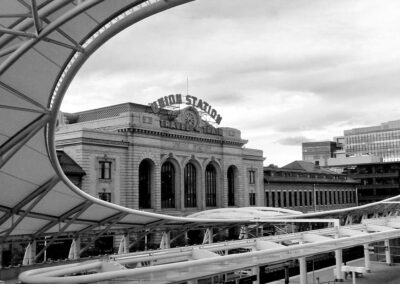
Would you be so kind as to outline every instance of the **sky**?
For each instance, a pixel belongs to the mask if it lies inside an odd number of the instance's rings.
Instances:
[[[207,100],[223,117],[220,127],[236,127],[248,142],[245,147],[263,150],[266,165],[272,164],[283,166],[295,160],[301,160],[301,143],[309,141],[325,141],[341,135],[345,129],[374,125],[400,118],[400,0],[391,0],[197,0],[153,16],[130,27],[113,38],[92,55],[79,72],[69,88],[61,107],[62,111],[73,112],[127,102],[146,104],[166,95],[187,92],[187,77],[189,82],[189,94]]]

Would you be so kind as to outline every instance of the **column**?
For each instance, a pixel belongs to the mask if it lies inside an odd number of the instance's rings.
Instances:
[[[257,280],[253,281],[252,284],[258,284],[260,283],[259,276],[259,267],[257,266],[258,267],[253,267],[252,270],[252,275],[256,275],[257,276]]]
[[[124,243],[125,241],[124,248],[124,253],[129,253],[130,240],[130,236],[129,233],[125,235]]]
[[[79,259],[80,258],[81,244],[81,238],[79,237],[78,236],[75,240],[74,238],[75,242],[75,259]]]
[[[32,257],[31,264],[35,263],[36,257],[36,250],[37,244],[36,240],[33,240],[31,244],[32,244],[31,248],[32,252]]]
[[[80,251],[80,239],[79,237],[74,239],[73,238],[69,252],[68,259],[70,260],[74,260],[79,259]]]
[[[370,259],[369,248],[369,244],[364,244],[364,253],[365,263],[365,267],[367,272],[371,272],[370,265]]]
[[[169,249],[170,247],[170,232],[168,231],[162,233],[162,239],[161,241],[162,243],[160,247],[164,249]]]
[[[283,283],[288,284],[289,284],[289,268],[286,264],[286,266],[284,266],[285,278],[285,282]]]
[[[390,244],[389,240],[385,240],[384,242],[385,250],[386,264],[391,265],[392,265],[391,257],[390,248]]]
[[[339,250],[335,250],[336,268],[336,273],[335,277],[336,281],[338,281],[342,282],[343,280],[343,275],[342,268],[343,264],[342,255],[342,251],[340,248]]]
[[[307,273],[306,258],[304,257],[302,257],[297,260],[299,260],[300,278],[300,284],[307,284]]]
[[[0,244],[0,270],[2,267],[2,260],[3,250],[3,246],[4,245]]]
[[[31,241],[33,242],[29,243],[25,249],[25,253],[23,258],[22,265],[28,265],[33,264],[35,259],[36,253],[36,241]]]

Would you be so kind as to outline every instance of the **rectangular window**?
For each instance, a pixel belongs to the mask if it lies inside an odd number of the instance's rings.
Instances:
[[[281,192],[277,192],[277,203],[278,203],[277,207],[281,207],[282,206],[282,202],[281,199],[282,201]]]
[[[271,207],[275,207],[275,200],[276,198],[275,197],[277,193],[278,192],[272,192],[272,203]]]
[[[256,194],[254,193],[249,193],[249,202],[250,206],[252,206],[256,205]]]
[[[255,172],[254,170],[250,170],[249,173],[249,184],[255,184]]]
[[[99,161],[99,175],[100,179],[111,179],[111,166],[112,162],[106,161]]]
[[[109,192],[102,192],[98,193],[98,195],[99,199],[109,202],[111,202],[111,193]]]

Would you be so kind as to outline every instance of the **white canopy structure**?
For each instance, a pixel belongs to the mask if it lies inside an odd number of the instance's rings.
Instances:
[[[248,223],[255,222],[254,218],[244,219],[232,219],[180,218],[133,210],[102,201],[86,194],[74,186],[63,173],[58,163],[54,143],[54,136],[57,120],[57,115],[64,95],[72,79],[88,57],[94,53],[102,44],[122,30],[145,18],[157,13],[193,0],[18,0],[1,0],[0,5],[0,243],[13,236],[27,236],[34,239],[44,235],[52,235],[56,237],[65,234],[78,235],[95,230],[100,234],[111,229],[149,229],[162,226],[179,226],[191,224],[193,226],[209,226],[216,223]],[[399,197],[381,202],[357,208],[306,215],[301,215],[302,218],[321,216],[334,217],[370,214],[391,214],[399,208]]]

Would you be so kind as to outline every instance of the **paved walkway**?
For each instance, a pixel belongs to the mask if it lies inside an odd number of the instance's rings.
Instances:
[[[389,266],[384,263],[375,262],[371,262],[371,273],[365,273],[362,277],[356,278],[356,284],[400,284],[400,264],[396,264]],[[333,271],[334,267],[329,267],[316,271],[312,272],[308,272],[307,277],[307,284],[321,284],[325,283],[334,284],[334,278]],[[364,266],[364,259],[360,259],[356,260],[347,262],[347,266]],[[290,284],[300,283],[299,276],[295,276],[290,278]],[[353,283],[350,275],[347,279],[342,282],[335,282],[338,283],[349,284]],[[284,279],[279,281],[271,282],[271,284],[284,284]]]

